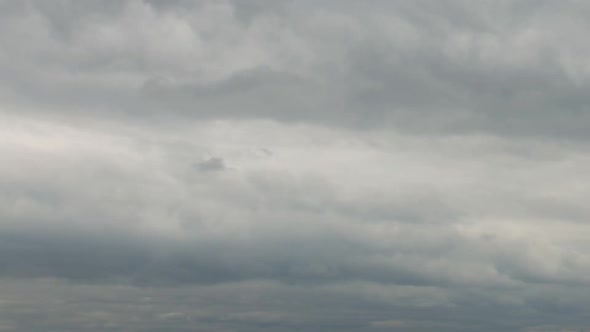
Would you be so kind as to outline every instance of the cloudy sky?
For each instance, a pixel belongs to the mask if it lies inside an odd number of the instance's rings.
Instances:
[[[465,331],[590,332],[590,186],[590,114],[587,109],[590,104],[590,2],[579,0],[411,0],[166,0],[0,0],[0,332],[198,331],[225,332],[358,331]]]

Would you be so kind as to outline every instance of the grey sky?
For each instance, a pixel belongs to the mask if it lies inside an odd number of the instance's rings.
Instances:
[[[582,1],[183,1],[0,1],[0,295],[0,331],[516,331],[590,331],[590,238],[588,198],[588,93],[590,73],[588,42],[590,5]]]

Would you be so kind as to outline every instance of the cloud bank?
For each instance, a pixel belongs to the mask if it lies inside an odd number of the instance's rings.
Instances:
[[[84,330],[89,331],[337,331],[586,331],[590,273],[586,162],[590,160],[587,142],[587,48],[583,38],[590,6],[580,1],[480,1],[372,1],[362,4],[351,1],[55,1],[0,1],[0,288],[7,298],[0,301],[0,331]]]

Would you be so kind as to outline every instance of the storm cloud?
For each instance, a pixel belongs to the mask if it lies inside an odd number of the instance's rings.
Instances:
[[[589,331],[587,308],[590,303],[590,247],[587,161],[589,49],[585,43],[590,7],[581,1],[286,1],[14,1],[0,1],[0,294],[0,331],[342,331]]]

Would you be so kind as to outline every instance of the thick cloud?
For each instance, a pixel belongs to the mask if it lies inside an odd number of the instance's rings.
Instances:
[[[361,6],[355,2],[307,1],[290,2],[256,1],[246,3],[225,1],[121,2],[32,1],[24,2],[6,1],[0,37],[4,46],[0,63],[5,99],[17,104],[33,104],[45,110],[47,102],[60,110],[72,109],[87,115],[96,113],[161,120],[170,116],[179,116],[184,119],[219,118],[269,118],[281,121],[309,122],[352,127],[393,127],[397,129],[425,132],[486,132],[516,135],[546,135],[554,137],[580,137],[586,134],[587,49],[583,32],[588,29],[585,16],[587,5],[578,1],[547,2],[531,1],[486,1],[470,4],[460,1],[439,2],[433,1],[377,1]]]
[[[0,331],[131,331],[337,331],[588,331],[587,314],[590,277],[588,187],[586,133],[587,48],[583,39],[589,7],[581,2],[439,1],[338,1],[55,1],[0,1],[0,294]]]
[[[399,303],[400,289],[410,290],[403,298],[405,320],[418,321],[424,306],[437,308],[458,307],[462,310],[485,303],[509,318],[511,310],[534,310],[533,316],[580,310],[579,293],[568,290],[587,287],[590,264],[587,255],[584,162],[588,155],[583,147],[485,136],[429,137],[400,135],[386,131],[368,133],[322,127],[289,126],[268,122],[202,122],[189,127],[131,127],[115,124],[59,121],[5,116],[2,123],[2,203],[1,274],[6,278],[56,278],[105,286],[112,285],[202,287],[267,280],[279,288],[314,289],[335,301],[346,294],[348,301],[363,301],[368,309],[377,304],[381,310]],[[426,330],[446,323],[449,330],[471,329],[457,318],[452,324],[434,315],[431,323],[415,323],[413,329]],[[391,328],[386,317],[377,315],[375,323],[364,322],[373,329]],[[290,319],[262,316],[285,325]],[[320,305],[311,294],[307,305]],[[347,322],[349,330],[361,322]],[[522,317],[527,324],[539,325]]]

